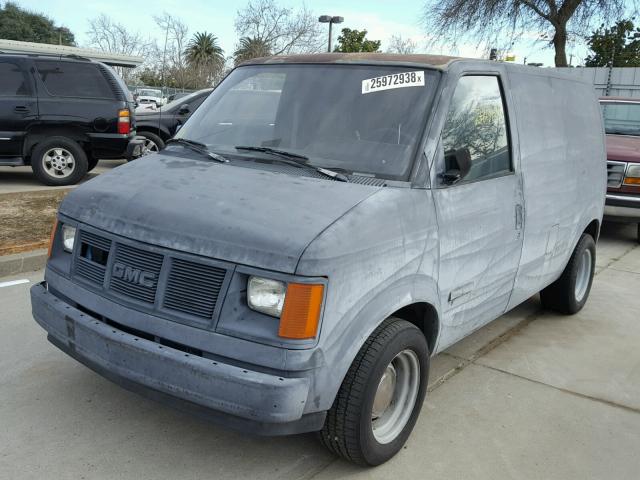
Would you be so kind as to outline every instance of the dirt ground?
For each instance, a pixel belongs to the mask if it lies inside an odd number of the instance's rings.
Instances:
[[[59,203],[69,191],[68,188],[63,190],[50,190],[0,194],[0,256],[47,247],[51,229]]]

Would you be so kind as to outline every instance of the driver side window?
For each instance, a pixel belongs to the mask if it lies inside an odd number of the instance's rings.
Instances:
[[[474,76],[461,77],[455,90],[442,133],[442,142],[444,153],[446,171],[457,170],[456,159],[462,152],[470,158],[471,163],[470,170],[459,182],[468,182],[502,175],[513,171],[510,150],[510,146],[503,97],[498,76]]]

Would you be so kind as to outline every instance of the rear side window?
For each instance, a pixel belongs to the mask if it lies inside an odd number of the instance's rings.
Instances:
[[[468,149],[471,156],[472,165],[469,173],[462,182],[472,181],[508,173],[512,171],[512,167],[504,102],[498,76],[467,76],[460,79],[454,93],[442,135],[442,141],[446,161],[449,153],[461,149]]]
[[[0,61],[0,96],[26,96],[30,94],[26,76],[23,71],[19,68],[17,64],[8,62]]]
[[[35,63],[41,78],[47,90],[51,95],[56,96],[83,98],[107,98],[111,99],[115,98],[114,93],[103,74],[96,65],[90,63],[70,62],[62,62],[46,60],[37,60]]]

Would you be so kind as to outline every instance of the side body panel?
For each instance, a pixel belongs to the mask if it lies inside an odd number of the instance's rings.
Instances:
[[[10,80],[12,91],[0,92],[0,161],[4,161],[10,164],[21,164],[22,147],[26,133],[33,122],[37,121],[38,115],[38,108],[37,97],[33,82],[33,77],[30,71],[30,64],[29,60],[13,56],[0,57],[1,70],[12,76],[12,80],[21,75],[23,80],[22,85],[15,89],[16,83]]]
[[[557,75],[545,75],[514,70],[509,73],[515,109],[518,119],[525,202],[524,241],[520,269],[509,307],[514,307],[556,280],[562,272],[581,234],[593,219],[601,223],[606,187],[606,158],[601,115],[595,93],[590,85]]]
[[[509,139],[509,148],[513,173],[452,186],[443,185],[440,176],[444,170],[443,148],[436,149],[431,170],[431,182],[439,228],[439,270],[438,281],[441,315],[441,327],[436,351],[440,351],[503,314],[509,302],[519,264],[522,244],[522,223],[520,214],[524,204],[519,157],[517,119],[513,108],[509,80],[503,64],[454,64],[444,78],[440,104],[436,116],[438,120],[438,139],[449,110],[454,92],[461,78],[468,76],[497,77],[502,88]]]

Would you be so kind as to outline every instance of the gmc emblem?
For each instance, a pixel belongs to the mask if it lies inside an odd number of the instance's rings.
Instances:
[[[153,288],[156,275],[153,273],[147,272],[143,270],[131,267],[118,262],[114,262],[112,269],[112,275],[117,278],[129,283],[136,284],[149,288]]]

